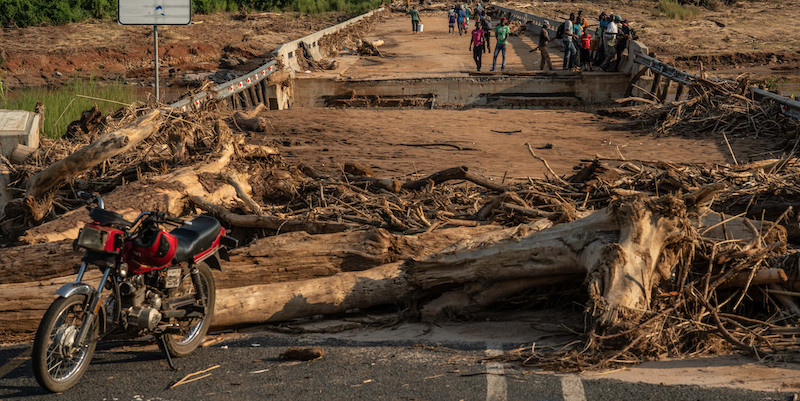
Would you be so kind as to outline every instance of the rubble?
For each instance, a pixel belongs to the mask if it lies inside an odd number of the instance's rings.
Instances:
[[[244,246],[232,252],[229,276],[219,275],[217,326],[276,321],[386,304],[401,304],[405,318],[432,320],[476,311],[512,298],[521,299],[559,289],[564,299],[585,304],[587,319],[583,342],[557,352],[519,350],[504,357],[539,366],[577,370],[671,356],[700,355],[736,349],[761,356],[796,349],[800,308],[791,297],[800,283],[796,247],[800,225],[794,205],[800,177],[800,159],[789,156],[740,165],[702,165],[601,158],[580,161],[571,176],[530,179],[526,182],[493,182],[461,166],[422,176],[382,177],[355,163],[344,163],[340,169],[322,172],[304,164],[285,165],[277,148],[261,138],[270,121],[258,112],[232,113],[213,104],[205,109],[184,114],[170,110],[126,109],[104,119],[101,125],[67,139],[47,140],[26,162],[14,165],[14,195],[0,222],[5,249],[0,249],[0,259],[33,257],[39,252],[64,253],[64,265],[21,274],[33,261],[5,264],[0,272],[1,321],[12,322],[24,311],[31,318],[13,327],[21,333],[32,331],[49,295],[72,272],[77,256],[69,253],[68,241],[86,217],[75,190],[97,191],[104,195],[110,208],[127,215],[158,208],[183,217],[205,212],[218,216]],[[104,157],[39,191],[30,191],[32,181],[58,163],[149,121],[147,134]],[[719,102],[712,86],[694,105],[708,104],[735,114],[739,111]],[[685,125],[707,123],[691,116],[664,129],[660,134],[671,134]],[[686,104],[672,107],[675,118],[694,115]],[[740,125],[729,118],[719,123],[735,128]],[[548,163],[530,149],[535,161]]]

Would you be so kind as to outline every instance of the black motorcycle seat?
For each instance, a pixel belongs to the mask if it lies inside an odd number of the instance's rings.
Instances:
[[[188,261],[194,256],[210,248],[216,238],[221,230],[221,226],[218,220],[212,217],[200,215],[189,222],[191,223],[176,228],[169,233],[178,239],[178,244],[174,260],[179,263]]]
[[[90,210],[89,215],[93,221],[105,226],[114,226],[121,229],[128,229],[134,224],[127,220],[121,215],[115,212],[99,208],[100,207],[95,207]]]

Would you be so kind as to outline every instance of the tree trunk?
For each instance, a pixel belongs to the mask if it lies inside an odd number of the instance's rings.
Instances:
[[[129,150],[139,142],[158,130],[162,122],[159,110],[154,110],[140,118],[116,130],[104,135],[94,142],[74,152],[65,158],[54,163],[30,178],[26,185],[26,196],[39,199],[58,184],[75,177],[89,170],[95,166],[112,157]]]
[[[107,208],[121,214],[127,219],[132,220],[142,211],[155,210],[166,211],[175,216],[181,216],[188,208],[188,198],[193,195],[202,195],[208,200],[215,203],[223,203],[237,199],[236,190],[219,176],[219,172],[228,164],[233,153],[233,145],[228,143],[217,160],[206,164],[184,167],[167,174],[131,183],[112,191],[104,199]],[[80,208],[64,214],[56,219],[32,228],[19,239],[26,244],[57,241],[76,238],[79,230],[89,220],[87,208]],[[250,190],[249,185],[246,190]]]
[[[228,262],[222,262],[226,272],[213,271],[219,292],[218,300],[224,300],[224,294],[229,293],[235,297],[239,293],[226,291],[257,284],[292,290],[300,280],[316,280],[343,272],[348,273],[364,270],[413,257],[422,257],[437,251],[453,243],[477,236],[503,238],[518,230],[488,226],[445,229],[411,236],[396,235],[380,229],[331,234],[311,235],[302,232],[290,233],[260,239],[247,246],[232,251]],[[0,260],[5,261],[0,267],[0,327],[8,333],[32,333],[52,300],[55,292],[62,284],[74,280],[82,253],[72,250],[72,239],[57,242],[19,246],[0,250]],[[85,279],[90,285],[99,282],[99,271],[90,268]],[[235,298],[224,302],[235,303]]]

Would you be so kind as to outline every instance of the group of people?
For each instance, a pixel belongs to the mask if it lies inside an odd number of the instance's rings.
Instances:
[[[573,13],[556,29],[556,39],[561,39],[564,47],[563,70],[574,70],[593,71],[596,66],[605,71],[617,71],[623,53],[631,38],[635,38],[635,34],[626,21],[619,16],[604,12],[599,15],[595,38],[588,30],[589,23],[580,10],[577,14]],[[470,37],[469,50],[472,51],[477,70],[481,70],[483,53],[491,53],[490,37],[493,31],[496,39],[491,71],[495,71],[498,57],[502,53],[500,71],[505,71],[507,42],[510,31],[507,18],[502,17],[496,27],[481,3],[477,3],[472,11],[467,4],[454,5],[448,12],[448,33],[454,33],[457,28],[459,35],[467,34],[471,13],[475,22]],[[550,23],[545,21],[540,32],[538,44],[532,51],[539,50],[541,57],[540,68],[554,70],[547,46],[553,40],[549,34]],[[413,32],[417,33],[420,20],[415,6],[407,13],[411,15]]]
[[[582,10],[576,14],[572,13],[558,29],[557,34],[562,39],[564,50],[563,70],[569,70],[576,69],[592,71],[596,65],[604,71],[617,71],[623,52],[627,48],[628,42],[635,35],[629,25],[627,20],[623,20],[619,15],[614,15],[603,12],[598,18],[599,23],[596,32],[597,37],[593,38],[586,28],[589,26],[588,22],[582,15]],[[546,28],[543,26],[543,36],[546,35]],[[544,57],[543,55],[542,67],[544,67]]]
[[[506,52],[508,36],[510,32],[506,18],[502,18],[495,28],[492,20],[481,3],[476,4],[473,15],[475,21],[474,28],[471,32],[469,43],[469,50],[473,52],[473,57],[478,72],[482,66],[482,54],[491,52],[491,46],[490,42],[491,34],[494,30],[496,40],[492,66],[491,71],[495,71],[498,55],[502,54],[501,71],[505,69]],[[455,33],[456,26],[460,36],[468,31],[470,15],[471,10],[467,4],[453,6],[448,13],[448,33]]]

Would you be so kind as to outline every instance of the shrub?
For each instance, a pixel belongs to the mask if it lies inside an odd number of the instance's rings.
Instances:
[[[675,0],[660,0],[657,9],[668,18],[685,20],[694,18],[698,14],[698,10],[692,6],[685,6],[679,3]]]

